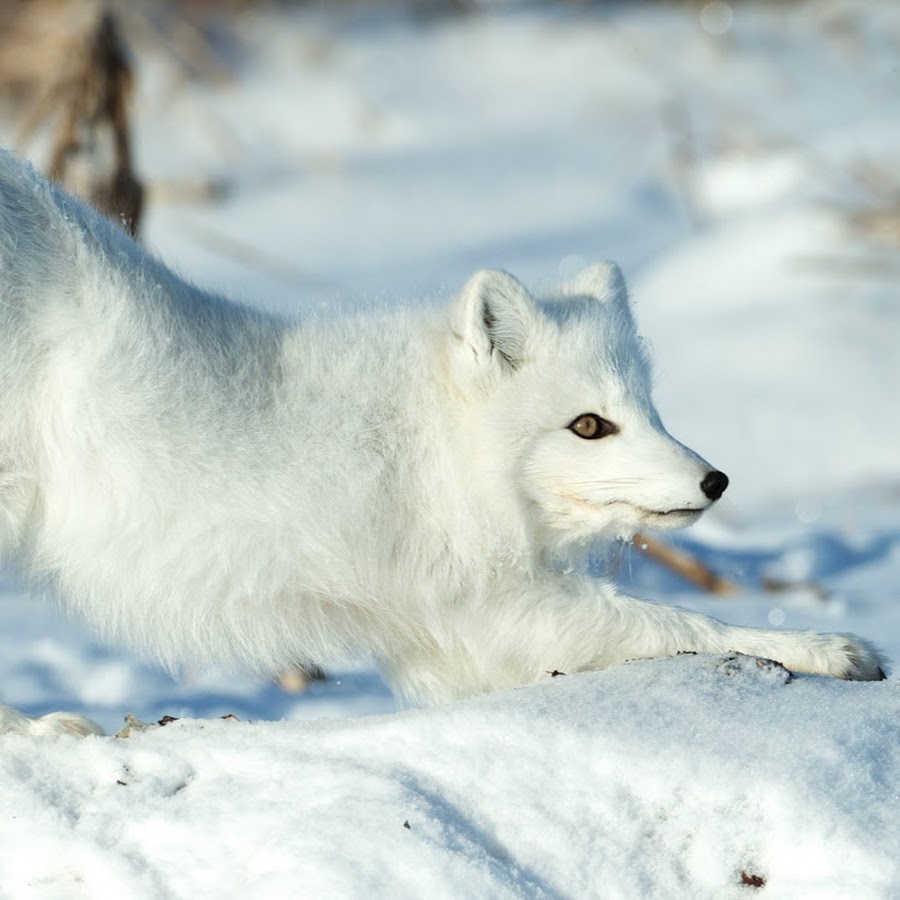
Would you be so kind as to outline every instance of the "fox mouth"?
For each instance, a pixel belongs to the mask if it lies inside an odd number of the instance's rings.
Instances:
[[[632,511],[635,520],[648,525],[667,529],[684,527],[697,519],[711,504],[700,507],[680,507],[664,510],[654,510],[623,500],[612,500],[596,503],[582,496],[568,495],[568,499],[577,505],[585,507],[596,512],[606,507],[626,507]]]
[[[704,512],[707,507],[693,508],[677,508],[669,510],[653,510],[642,507],[636,506],[634,508],[647,517],[655,518],[660,517],[664,518],[671,517],[675,518],[682,517],[695,516]]]
[[[664,527],[681,527],[695,521],[704,512],[707,507],[695,508],[678,508],[670,510],[651,510],[640,507],[634,507],[648,524],[654,524]]]
[[[645,506],[639,506],[635,503],[631,503],[627,500],[605,500],[599,503],[586,497],[581,497],[571,494],[568,499],[580,506],[588,506],[592,509],[601,509],[605,506],[628,506],[640,515],[645,516],[649,519],[685,518],[689,516],[698,516],[708,508],[711,504],[704,506],[680,506],[673,509],[649,509]]]

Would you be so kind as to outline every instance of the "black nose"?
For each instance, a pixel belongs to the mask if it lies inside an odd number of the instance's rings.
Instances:
[[[706,497],[713,501],[718,500],[726,489],[729,483],[729,479],[723,472],[717,471],[712,471],[707,474],[701,482],[700,487]]]

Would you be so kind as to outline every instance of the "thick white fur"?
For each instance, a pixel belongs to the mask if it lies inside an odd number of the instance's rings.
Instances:
[[[106,635],[167,662],[240,662],[270,673],[295,662],[361,650],[374,654],[394,688],[417,701],[438,701],[539,680],[553,670],[572,672],[681,651],[739,651],[778,659],[791,669],[861,679],[881,678],[881,659],[854,637],[739,629],[693,613],[624,597],[606,582],[565,572],[565,556],[589,541],[626,536],[639,526],[676,527],[692,522],[710,503],[699,487],[710,466],[667,434],[651,402],[649,371],[617,268],[594,265],[550,300],[537,302],[509,274],[482,271],[471,279],[448,311],[414,310],[288,323],[202,292],[174,275],[108,222],[8,154],[0,156],[0,552],[20,558],[27,572],[94,623]],[[566,427],[586,411],[615,422],[620,432],[598,440],[583,440]],[[10,711],[0,728],[25,729]]]

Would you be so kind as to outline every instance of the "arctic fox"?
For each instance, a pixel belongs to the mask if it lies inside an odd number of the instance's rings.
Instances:
[[[733,628],[697,613],[623,597],[607,582],[568,571],[562,560],[589,542],[627,537],[637,528],[676,528],[692,523],[722,495],[729,479],[667,434],[651,400],[649,365],[633,321],[622,277],[613,264],[593,265],[551,298],[535,300],[513,276],[495,270],[476,273],[446,310],[411,309],[291,323],[202,292],[174,275],[109,222],[8,154],[1,154],[0,179],[0,552],[17,556],[26,572],[113,638],[166,662],[238,662],[269,673],[297,662],[356,651],[371,653],[396,691],[417,702],[437,702],[540,680],[555,670],[569,673],[683,651],[738,651],[777,659],[791,669],[855,679],[882,679],[882,661],[870,646],[852,636]],[[91,730],[85,719],[62,715],[36,724],[0,707],[0,729]]]

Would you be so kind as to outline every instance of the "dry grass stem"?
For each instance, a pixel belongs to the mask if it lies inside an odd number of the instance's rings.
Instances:
[[[737,585],[715,572],[695,557],[684,551],[675,549],[666,543],[653,539],[642,533],[637,533],[631,542],[646,554],[649,558],[671,570],[689,582],[705,591],[719,595],[733,594],[739,590]]]

